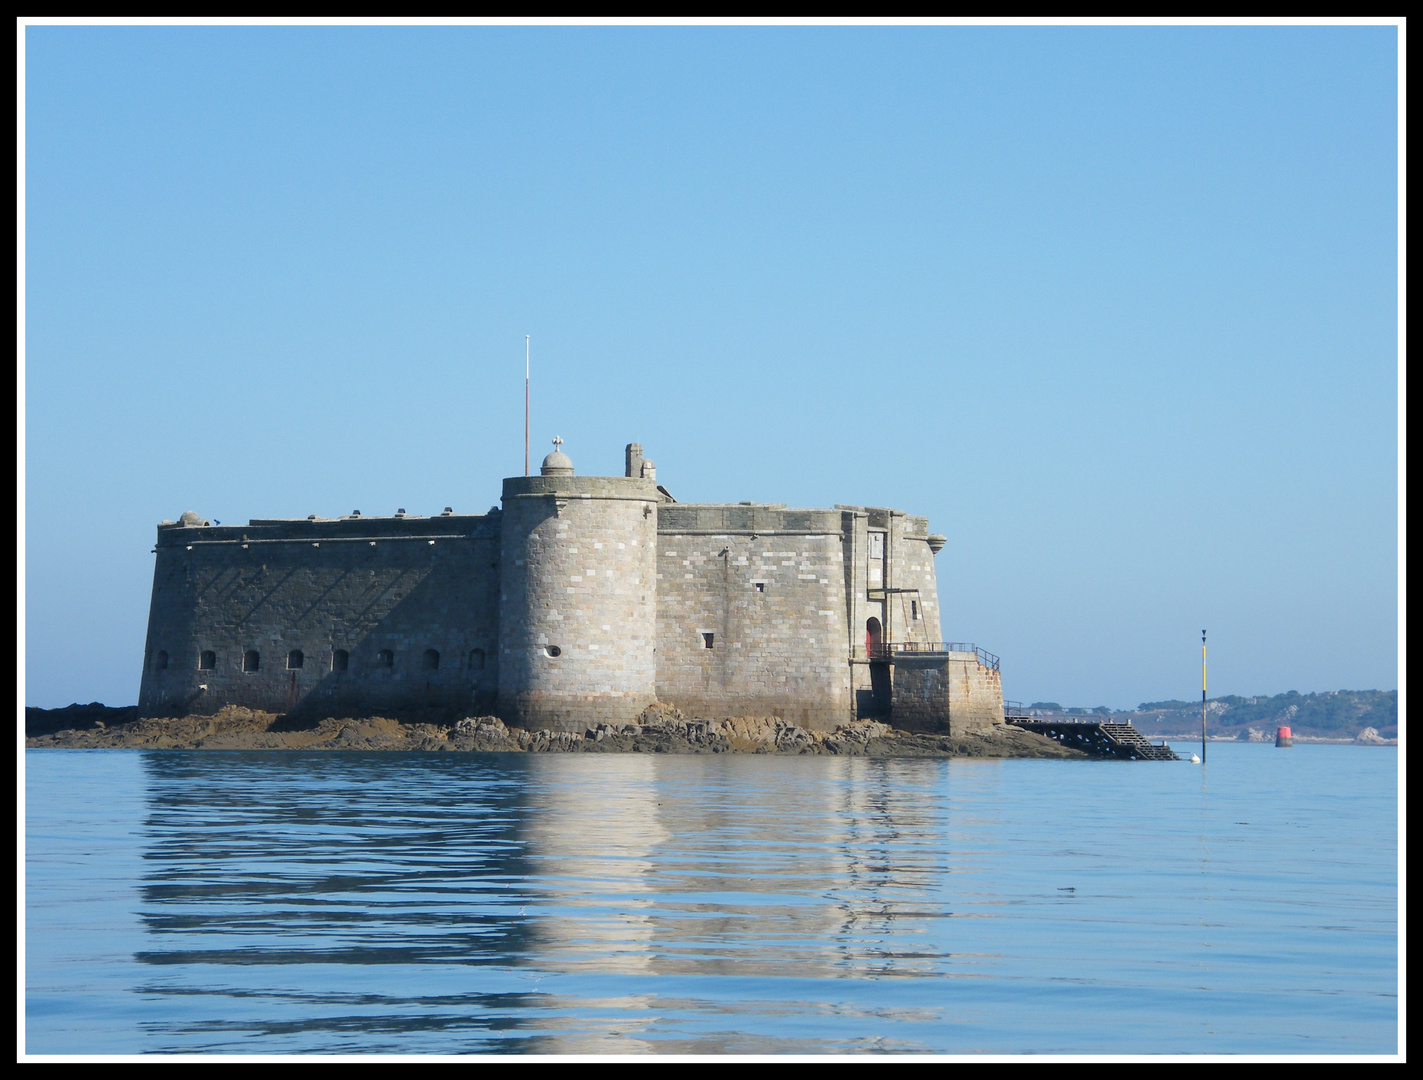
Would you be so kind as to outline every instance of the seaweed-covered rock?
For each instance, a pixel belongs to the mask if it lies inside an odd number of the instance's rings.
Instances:
[[[25,744],[34,748],[259,749],[361,751],[705,754],[730,752],[770,754],[898,757],[1081,757],[1080,751],[1069,750],[1050,739],[1006,725],[960,737],[904,732],[874,721],[848,721],[831,732],[813,731],[779,717],[688,718],[672,707],[654,705],[632,723],[597,723],[581,732],[511,729],[495,716],[464,717],[451,725],[381,717],[342,718],[277,715],[230,705],[214,715],[131,719],[112,725],[99,718],[102,706],[53,711],[63,717],[39,717]]]

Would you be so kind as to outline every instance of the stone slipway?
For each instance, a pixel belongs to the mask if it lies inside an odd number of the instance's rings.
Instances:
[[[581,734],[507,727],[496,717],[472,717],[451,724],[376,717],[303,720],[231,706],[212,716],[191,715],[175,718],[137,718],[137,709],[110,709],[95,705],[56,710],[26,709],[27,748],[223,750],[269,750],[646,753],[739,753],[881,757],[1086,758],[1084,753],[1062,747],[1053,740],[1003,725],[959,737],[903,732],[875,722],[862,721],[843,724],[831,732],[812,731],[775,717],[687,718],[661,705],[646,710],[635,723],[595,725]]]

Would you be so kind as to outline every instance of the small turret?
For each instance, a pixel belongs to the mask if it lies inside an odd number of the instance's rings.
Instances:
[[[574,467],[570,458],[561,452],[560,448],[563,441],[560,437],[555,437],[552,441],[555,447],[554,451],[545,457],[541,466],[541,476],[574,476]]]

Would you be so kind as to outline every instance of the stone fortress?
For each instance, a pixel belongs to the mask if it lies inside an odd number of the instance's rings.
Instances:
[[[901,728],[957,735],[1004,720],[998,659],[973,645],[942,642],[934,559],[946,538],[929,533],[927,519],[884,508],[787,509],[783,504],[679,503],[657,482],[655,466],[630,443],[623,477],[579,476],[556,440],[538,475],[504,479],[501,505],[481,515],[367,517],[255,519],[245,526],[214,525],[192,512],[158,526],[155,572],[139,702],[140,715],[210,714],[229,704],[278,713],[405,715],[433,710],[459,715],[496,714],[511,726],[581,732],[595,724],[633,721],[655,702],[701,717],[774,716],[822,731],[861,717],[886,720]]]

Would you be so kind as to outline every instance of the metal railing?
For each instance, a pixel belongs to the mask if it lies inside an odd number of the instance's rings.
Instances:
[[[996,655],[988,652],[971,643],[944,643],[944,650],[951,652],[971,652],[975,653],[981,665],[995,671],[999,671],[1000,658]]]
[[[999,671],[1000,657],[980,648],[972,643],[940,642],[890,642],[867,647],[867,655],[869,659],[880,660],[892,660],[895,654],[928,654],[952,652],[966,652],[975,654],[979,664],[995,672]]]
[[[1095,716],[1062,714],[1034,715],[1019,715],[1007,714],[1005,702],[1005,717],[1013,721],[1019,721],[1038,725],[1061,726],[1084,725],[1101,725],[1104,719],[1100,714]]]

